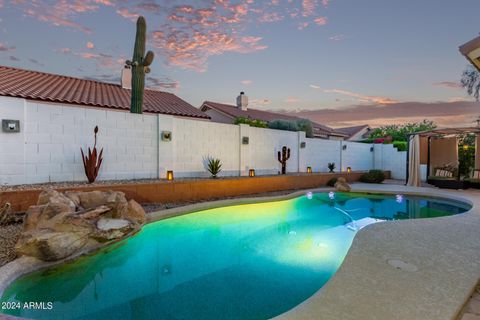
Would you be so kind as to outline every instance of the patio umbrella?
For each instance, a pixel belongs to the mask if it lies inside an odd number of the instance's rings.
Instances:
[[[421,183],[420,176],[420,138],[418,135],[414,135],[414,136],[410,138],[409,145],[409,173],[407,185],[410,186],[414,186],[418,187]]]

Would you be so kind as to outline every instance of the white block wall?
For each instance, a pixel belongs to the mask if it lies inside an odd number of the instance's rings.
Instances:
[[[373,145],[351,142],[305,138],[305,132],[291,132],[251,127],[247,125],[234,125],[162,115],[145,114],[141,115],[120,111],[33,101],[16,98],[0,97],[0,119],[20,120],[21,133],[0,133],[0,184],[9,185],[32,183],[71,181],[86,181],[80,151],[92,146],[94,142],[93,129],[97,124],[99,128],[97,147],[104,148],[104,159],[98,179],[109,180],[151,178],[164,178],[167,170],[173,170],[176,177],[206,177],[205,159],[209,156],[222,159],[222,176],[246,175],[251,168],[255,169],[257,175],[276,174],[282,169],[276,154],[284,145],[291,149],[291,154],[287,164],[287,172],[305,172],[307,166],[311,166],[314,172],[328,172],[328,162],[335,162],[337,172],[350,167],[354,170],[366,170],[374,168],[392,171],[392,178],[401,179],[405,178],[405,152],[399,152],[390,145],[375,145],[373,153],[370,149]],[[161,131],[171,131],[172,141],[161,141]],[[242,144],[242,137],[249,137],[249,144]],[[302,142],[306,143],[306,148],[299,148]]]

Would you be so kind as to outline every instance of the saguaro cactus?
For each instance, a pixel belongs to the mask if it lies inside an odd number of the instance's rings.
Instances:
[[[145,81],[145,74],[150,72],[149,66],[152,62],[154,58],[154,53],[150,51],[144,56],[145,52],[146,32],[146,22],[144,17],[140,16],[137,21],[137,28],[132,62],[127,59],[126,64],[131,67],[132,71],[131,107],[131,113],[137,113],[141,114],[143,109],[143,101]]]
[[[287,148],[285,145],[284,147],[283,145],[281,153],[279,150],[278,153],[278,160],[281,164],[282,165],[282,169],[281,173],[284,174],[286,174],[286,163],[287,161],[290,157],[290,148]]]

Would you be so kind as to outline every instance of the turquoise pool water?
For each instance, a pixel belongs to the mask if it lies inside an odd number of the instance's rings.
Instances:
[[[35,319],[267,319],[287,311],[311,296],[324,285],[340,266],[358,229],[369,223],[384,220],[434,217],[462,213],[469,209],[466,205],[450,201],[403,196],[317,193],[282,201],[217,208],[168,219],[147,225],[134,237],[69,264],[21,277],[8,287],[1,299],[3,313]],[[44,302],[43,310],[39,310],[42,304],[26,309],[23,302]]]

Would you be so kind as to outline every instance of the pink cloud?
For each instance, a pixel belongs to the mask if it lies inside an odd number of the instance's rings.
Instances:
[[[373,103],[381,105],[386,105],[396,103],[398,103],[398,101],[390,98],[377,96],[372,96],[360,94],[345,90],[337,89],[324,89],[326,90],[322,90],[326,93],[331,93],[343,95],[351,97],[356,99],[360,102],[365,103]]]
[[[318,25],[326,25],[327,23],[327,17],[319,17],[315,19],[314,18],[314,22]]]
[[[0,42],[0,52],[4,52],[11,51],[15,50],[17,48],[14,46],[8,46],[5,44]]]
[[[313,15],[315,13],[317,5],[317,0],[303,0],[302,3],[302,7],[303,11],[302,14],[305,18],[306,17]]]
[[[244,80],[240,81],[242,84],[247,86],[251,84],[252,84],[253,81],[251,80]]]
[[[440,82],[434,83],[434,87],[435,86],[446,88],[450,88],[457,89],[462,87],[460,83],[458,82],[446,81],[442,81],[444,82]]]
[[[138,13],[130,11],[128,8],[123,7],[116,10],[117,14],[118,14],[123,17],[132,21],[136,21],[139,16],[140,16]]]
[[[298,30],[302,30],[309,26],[309,22],[302,22],[300,23],[299,23],[297,28]]]
[[[93,49],[94,48],[94,44],[91,42],[87,42],[86,47],[89,49]]]
[[[285,100],[285,102],[290,103],[297,103],[301,101],[302,100],[296,97],[291,96],[289,97]]]
[[[260,22],[267,22],[267,23],[271,22],[275,22],[280,21],[284,19],[284,17],[277,12],[274,12],[270,13],[264,13],[259,19]]]
[[[328,7],[329,3],[331,0],[322,0],[322,4],[326,9]]]

